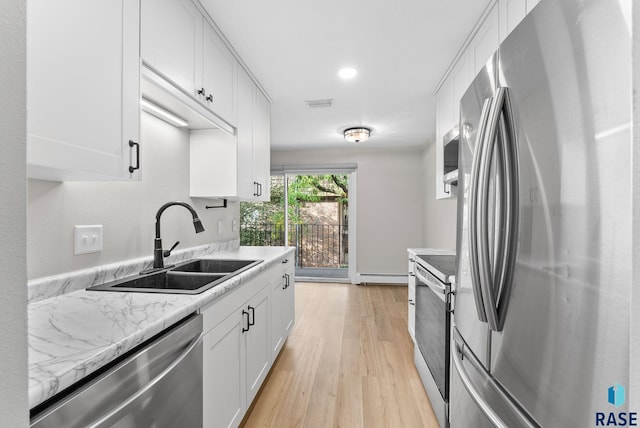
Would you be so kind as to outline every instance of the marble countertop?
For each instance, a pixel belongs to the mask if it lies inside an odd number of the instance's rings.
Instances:
[[[293,247],[241,247],[235,249],[216,252],[199,257],[206,258],[261,259],[262,263],[200,294],[193,295],[128,292],[88,291],[81,289],[31,302],[28,306],[29,360],[29,403],[31,408],[41,403],[190,314],[241,285],[271,266],[284,256],[293,257]]]

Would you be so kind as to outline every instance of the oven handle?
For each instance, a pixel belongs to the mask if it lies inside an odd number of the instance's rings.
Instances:
[[[446,286],[442,285],[438,281],[434,281],[427,277],[430,275],[423,267],[416,263],[416,276],[420,281],[424,283],[433,291],[437,294],[446,294],[447,290]]]
[[[153,393],[154,387],[164,378],[180,364],[193,352],[196,347],[202,343],[204,333],[200,333],[175,360],[154,378],[150,381],[141,389],[136,392],[108,413],[89,425],[90,428],[95,428],[107,426],[123,414],[126,414],[140,399],[148,396]]]

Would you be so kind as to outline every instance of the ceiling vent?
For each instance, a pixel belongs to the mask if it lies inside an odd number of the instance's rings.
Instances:
[[[320,99],[318,100],[306,100],[305,102],[306,106],[310,109],[325,108],[333,107],[334,103],[334,99]]]

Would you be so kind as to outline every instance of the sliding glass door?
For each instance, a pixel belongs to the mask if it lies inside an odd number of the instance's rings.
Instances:
[[[271,176],[271,201],[267,203],[241,203],[241,227],[240,231],[241,245],[288,245],[296,247],[296,279],[336,281],[347,281],[349,277],[349,173],[310,173],[298,172]]]

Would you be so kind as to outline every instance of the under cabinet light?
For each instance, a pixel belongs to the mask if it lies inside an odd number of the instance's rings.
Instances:
[[[170,124],[177,127],[188,127],[189,123],[172,113],[160,107],[148,100],[143,97],[140,102],[141,109],[148,113]]]

